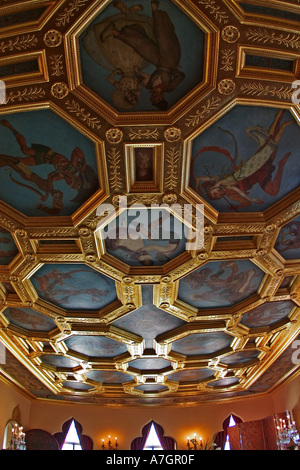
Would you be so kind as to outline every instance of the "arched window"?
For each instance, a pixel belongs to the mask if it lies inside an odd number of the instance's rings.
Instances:
[[[3,449],[8,449],[10,445],[11,441],[12,431],[14,429],[15,425],[19,425],[18,424],[16,421],[12,420],[10,420],[7,424],[5,428],[4,435],[3,445]]]
[[[82,446],[81,445],[79,436],[75,426],[74,420],[72,420],[72,421],[66,436],[62,447],[61,450],[82,450]]]
[[[153,422],[152,422],[149,433],[144,446],[143,450],[164,450],[162,446],[158,436]]]
[[[148,424],[143,427],[142,432],[142,436],[134,439],[131,444],[131,450],[176,450],[176,443],[174,439],[170,437],[164,435],[164,431],[162,427],[158,424],[152,420]]]
[[[227,432],[227,428],[233,426],[234,426],[242,422],[242,419],[235,415],[231,414],[223,421],[223,431],[218,432],[215,438],[215,443],[217,448],[223,450],[230,450],[230,445],[229,438]]]
[[[82,433],[82,427],[80,423],[73,418],[65,422],[62,427],[62,432],[57,432],[54,436],[58,443],[60,450],[93,450],[93,442],[91,438],[87,436]]]
[[[226,440],[224,448],[224,450],[228,450],[232,449],[230,447],[230,441],[228,433],[226,436]],[[237,424],[233,416],[234,415],[230,415],[230,417],[228,427],[232,427],[236,425]]]

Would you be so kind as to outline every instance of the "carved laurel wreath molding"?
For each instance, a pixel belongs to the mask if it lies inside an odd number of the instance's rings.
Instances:
[[[110,180],[110,184],[113,189],[117,191],[121,189],[122,187],[121,166],[120,167],[121,157],[121,153],[115,148],[113,148],[107,152],[107,156],[109,165],[110,174],[109,178]]]
[[[248,40],[259,43],[266,44],[268,43],[273,44],[283,45],[290,48],[295,49],[300,49],[300,36],[295,34],[290,34],[292,33],[287,34],[272,32],[266,29],[262,29],[258,28],[258,29],[251,28],[246,32],[246,36]]]
[[[35,34],[26,34],[28,35],[17,36],[16,38],[8,40],[9,41],[1,41],[0,44],[0,52],[5,53],[7,52],[11,52],[15,50],[20,51],[26,50],[33,47],[37,47],[38,39]]]
[[[276,87],[278,86],[265,85],[261,83],[250,82],[248,83],[244,83],[241,87],[241,92],[244,94],[254,96],[269,96],[281,99],[291,100],[294,90],[287,86]]]
[[[22,90],[19,90],[15,92],[12,91],[7,93],[6,98],[6,104],[9,104],[17,102],[21,102],[23,101],[28,102],[37,100],[44,99],[46,93],[44,89],[41,87],[31,87],[27,88],[27,87]]]
[[[219,107],[221,103],[221,99],[219,97],[215,98],[213,97],[209,99],[205,102],[207,103],[203,105],[201,109],[196,111],[195,113],[190,115],[186,120],[185,125],[188,127],[193,127],[199,124],[200,120],[201,120]]]
[[[226,11],[222,10],[220,6],[216,6],[216,2],[213,0],[198,0],[198,3],[204,6],[214,18],[218,23],[222,23],[227,24],[229,19],[229,17]]]
[[[101,128],[101,124],[98,118],[96,117],[91,117],[91,113],[86,111],[79,103],[74,100],[68,100],[65,102],[66,108],[70,113],[74,114],[78,117],[79,117],[81,121],[87,124],[90,128],[95,129],[99,129]],[[63,96],[64,92],[63,90],[62,94]]]
[[[179,155],[179,151],[178,149],[173,147],[173,148],[167,150],[166,153],[167,170],[166,183],[166,188],[169,189],[175,189],[177,188],[178,178],[178,171]]]
[[[89,0],[72,0],[74,1],[70,2],[68,7],[64,8],[64,11],[58,15],[55,21],[55,23],[57,27],[66,26],[71,20],[75,13],[79,11]]]
[[[159,133],[157,128],[153,129],[137,129],[139,130],[133,129],[131,128],[129,131],[129,137],[131,141],[136,140],[140,140],[144,139],[148,140],[150,139],[157,140],[158,138]]]

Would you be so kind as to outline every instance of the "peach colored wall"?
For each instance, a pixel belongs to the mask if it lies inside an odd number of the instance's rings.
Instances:
[[[20,412],[20,423],[25,429],[29,427],[29,420],[31,401],[18,392],[13,388],[7,385],[2,381],[0,379],[0,448],[2,448],[3,441],[4,437],[4,433],[6,425],[11,418],[14,410],[18,405]]]
[[[222,424],[225,418],[231,413],[237,414],[245,421],[256,419],[270,415],[274,412],[272,401],[266,397],[259,399],[250,399],[219,405],[203,405],[195,407],[186,407],[172,408],[168,407],[130,408],[110,408],[86,406],[79,406],[56,404],[46,404],[39,402],[32,402],[30,422],[30,428],[42,428],[53,434],[61,430],[61,425],[72,416],[83,425],[83,433],[88,435],[93,439],[95,451],[100,448],[102,437],[107,441],[107,436],[111,435],[113,441],[117,435],[121,450],[130,449],[130,443],[136,437],[141,435],[141,431],[144,425],[153,419],[163,427],[166,435],[170,435],[177,440],[178,449],[185,450],[187,435],[192,436],[195,432],[205,440],[212,438],[218,431],[222,430]]]
[[[214,434],[221,430],[224,419],[232,412],[241,417],[244,422],[264,418],[276,412],[281,412],[288,408],[293,412],[295,420],[295,410],[298,414],[297,424],[299,429],[299,392],[300,376],[274,393],[256,398],[251,397],[221,404],[208,404],[191,407],[152,407],[134,408],[105,407],[82,405],[70,405],[59,403],[46,403],[36,400],[30,401],[10,387],[0,381],[0,443],[2,443],[4,428],[15,406],[19,405],[25,430],[37,428],[46,430],[52,434],[60,431],[63,423],[72,417],[79,421],[83,427],[83,432],[93,439],[95,450],[100,449],[102,437],[106,440],[109,433],[113,439],[117,435],[121,450],[130,449],[130,443],[135,437],[139,436],[144,425],[153,419],[163,426],[166,435],[170,435],[176,439],[179,449],[184,451],[187,437],[195,432],[205,440],[212,438]]]

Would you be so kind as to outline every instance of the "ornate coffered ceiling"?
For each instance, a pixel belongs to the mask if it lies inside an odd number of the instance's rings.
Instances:
[[[6,100],[1,104],[0,205],[0,338],[6,349],[6,360],[0,367],[0,376],[34,399],[106,405],[181,405],[225,400],[270,392],[299,372],[294,346],[300,330],[299,171],[299,109],[294,81],[299,80],[300,1],[224,0],[162,0],[158,2],[71,0],[21,2],[0,0],[0,78],[6,85]],[[128,205],[142,204],[146,231],[150,205],[166,205],[161,215],[171,221],[171,237],[158,236],[155,240],[125,240],[121,233],[125,218],[120,203],[126,196]],[[204,204],[203,246],[191,247],[177,231],[178,213],[173,213],[174,204],[191,207],[191,217],[185,235],[197,227],[197,204]],[[117,210],[114,214],[101,213],[96,209],[106,203]],[[159,227],[159,214],[151,210],[153,225]],[[109,232],[116,222],[116,238]]]

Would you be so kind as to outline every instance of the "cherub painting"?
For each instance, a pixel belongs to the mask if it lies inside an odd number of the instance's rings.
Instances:
[[[285,185],[285,180],[291,172],[295,155],[293,147],[293,140],[288,137],[299,132],[295,121],[289,113],[284,110],[277,110],[268,128],[251,124],[243,137],[241,133],[241,122],[248,118],[251,123],[254,119],[254,110],[248,110],[243,113],[242,108],[232,110],[230,117],[224,117],[220,123],[212,127],[215,131],[213,145],[206,145],[206,140],[200,138],[197,148],[192,159],[191,184],[194,189],[217,209],[224,211],[261,211],[278,200],[290,190],[295,189],[300,181],[295,179],[297,175],[293,172],[289,184]],[[256,116],[266,122],[275,112],[270,109],[259,111]],[[227,138],[227,149],[217,143],[225,142]],[[251,137],[253,141],[245,139],[245,135]],[[234,153],[230,150],[233,143]],[[204,145],[199,148],[202,140]],[[207,159],[210,153],[210,161]],[[255,141],[256,147],[252,146]]]

